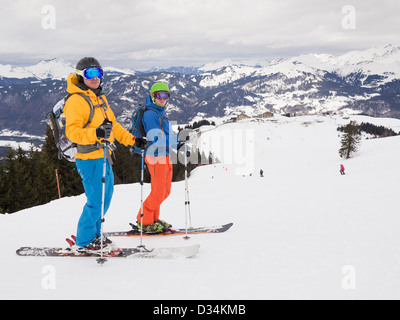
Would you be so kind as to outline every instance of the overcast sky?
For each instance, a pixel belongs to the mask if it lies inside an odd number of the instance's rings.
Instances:
[[[199,66],[206,63],[226,59],[273,59],[279,57],[285,58],[308,53],[326,53],[337,54],[389,44],[400,45],[400,0],[394,0],[236,0],[0,0],[0,64],[28,65],[37,63],[40,59],[62,58],[74,64],[83,56],[95,56],[105,65],[140,70],[158,66]]]

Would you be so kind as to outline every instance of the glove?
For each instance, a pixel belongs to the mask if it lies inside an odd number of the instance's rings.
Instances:
[[[183,141],[179,141],[177,146],[177,150],[178,152],[182,150],[179,150],[187,143]],[[187,150],[186,155],[186,157],[190,157],[190,152],[191,151]]]
[[[177,150],[181,150],[179,149],[186,144],[188,140],[189,142],[190,138],[189,134],[186,134],[186,136],[185,140],[183,140],[179,139],[177,147]]]
[[[179,141],[177,146],[177,150],[180,150],[182,146],[183,147],[185,144],[185,142],[181,141]]]
[[[140,149],[142,150],[147,148],[146,147],[148,143],[147,138],[145,137],[136,137],[135,142],[135,146]]]
[[[103,123],[98,127],[96,129],[96,135],[99,140],[104,139],[104,140],[108,140],[110,137],[113,125],[112,122],[107,119],[105,119]]]

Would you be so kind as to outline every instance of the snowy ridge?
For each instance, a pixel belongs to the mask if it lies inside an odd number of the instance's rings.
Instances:
[[[14,67],[10,65],[0,65],[0,77],[7,78],[23,79],[25,78],[48,79],[48,78],[55,79],[65,79],[68,75],[74,71],[73,67],[70,63],[65,61],[61,59],[53,59],[49,60],[42,60],[37,64],[32,66],[24,67]]]
[[[366,114],[378,117],[391,117],[400,118],[400,96],[394,94],[400,90],[400,66],[399,48],[390,46],[352,52],[339,56],[324,54],[311,54],[285,59],[277,59],[273,61],[240,61],[228,60],[206,66],[190,74],[190,68],[171,68],[158,72],[145,73],[132,70],[104,67],[106,75],[103,88],[116,113],[118,120],[128,128],[133,108],[143,102],[152,84],[157,81],[167,81],[173,93],[168,110],[169,117],[181,124],[205,119],[218,122],[219,119],[229,120],[243,114],[254,117],[267,112],[294,115],[341,114]],[[7,129],[14,131],[30,130],[29,134],[39,135],[45,132],[44,118],[48,111],[65,93],[66,80],[41,80],[37,77],[65,77],[73,70],[73,66],[58,59],[54,59],[23,70],[9,66],[0,66],[0,69],[19,70],[18,77],[30,76],[28,80],[19,80],[0,78],[0,120]],[[23,118],[19,115],[27,109],[34,110],[31,117]],[[56,73],[56,65],[61,68]],[[9,121],[9,119],[19,119],[19,121]],[[6,105],[14,105],[11,109]]]
[[[400,78],[400,48],[390,45],[382,47],[377,47],[362,51],[352,51],[342,55],[337,56],[326,54],[311,54],[303,55],[286,59],[278,59],[269,63],[252,62],[255,64],[250,64],[247,62],[235,62],[231,60],[226,60],[211,64],[206,65],[198,70],[206,72],[228,70],[224,76],[216,76],[211,80],[202,82],[202,86],[217,86],[226,81],[234,81],[241,77],[251,75],[266,76],[280,73],[289,78],[294,78],[306,74],[323,74],[327,72],[336,73],[344,77],[354,73],[362,72],[367,76],[372,74],[384,76],[387,82]]]
[[[195,73],[212,73],[219,71],[228,70],[228,74],[218,80],[216,79],[210,83],[205,81],[201,84],[204,86],[215,86],[224,81],[234,81],[241,77],[245,77],[252,74],[263,75],[270,75],[276,73],[282,73],[289,77],[295,77],[300,73],[331,72],[335,72],[344,76],[348,75],[352,73],[362,71],[366,73],[384,75],[388,76],[389,74],[400,78],[400,48],[390,45],[380,47],[376,47],[361,51],[351,51],[345,54],[337,56],[329,54],[312,54],[302,55],[286,59],[277,59],[272,61],[262,60],[248,60],[236,61],[232,59],[227,59],[207,64],[199,68],[190,67],[154,68],[147,71],[144,73],[161,72],[178,72],[188,73],[190,69]],[[64,79],[75,69],[72,64],[61,59],[57,59],[43,60],[34,66],[20,67],[0,64],[0,77],[21,79],[26,78],[49,79],[47,78]],[[110,66],[104,68],[106,72],[130,75],[138,74],[132,69],[121,69]]]
[[[39,80],[50,79],[66,79],[70,73],[75,72],[75,67],[71,63],[66,61],[62,59],[55,58],[55,59],[46,60],[42,60],[37,64],[32,66],[22,67],[17,67],[10,65],[0,65],[0,78],[11,78],[18,79],[31,78],[35,78]],[[128,69],[122,69],[111,67],[104,67],[105,73],[116,74],[134,75],[137,73],[135,71]]]
[[[65,61],[61,59],[54,59],[50,60],[42,60],[36,65],[30,67],[26,67],[25,70],[26,70],[39,79],[49,79],[47,78],[56,79],[65,79],[70,73],[74,72],[74,67],[70,63]]]
[[[400,153],[400,137],[364,140],[355,158],[345,161],[338,157],[339,140],[337,126],[345,124],[353,119],[387,126],[399,132],[400,120],[361,117],[346,119],[338,117],[307,116],[257,121],[249,120],[234,124],[221,125],[204,133],[198,143],[204,150],[209,149],[219,154],[225,154],[224,163],[200,167],[194,171],[189,181],[193,225],[197,226],[233,222],[233,227],[227,233],[212,235],[197,235],[186,241],[179,237],[144,239],[147,247],[171,247],[199,243],[202,249],[192,259],[173,261],[146,261],[112,260],[100,268],[92,258],[73,259],[17,257],[15,250],[22,246],[66,246],[64,239],[76,231],[76,225],[86,199],[84,195],[59,200],[10,215],[0,215],[0,232],[6,241],[0,242],[0,251],[3,258],[0,267],[0,299],[163,299],[170,300],[199,299],[399,299],[400,279],[398,269],[400,258],[397,253],[400,243],[398,233],[400,200],[398,196],[398,185]],[[105,232],[126,229],[129,222],[133,222],[140,204],[140,184],[116,186],[110,210],[106,217]],[[171,196],[162,206],[161,217],[178,228],[184,225],[184,182],[173,183]],[[120,247],[138,246],[139,240],[135,238],[113,238]],[[159,279],[168,279],[174,286],[159,286]],[[346,176],[339,176],[339,163],[346,167]],[[264,169],[264,178],[258,177],[260,168]],[[145,184],[145,196],[150,190],[150,186]],[[254,149],[248,149],[247,144],[253,145]]]

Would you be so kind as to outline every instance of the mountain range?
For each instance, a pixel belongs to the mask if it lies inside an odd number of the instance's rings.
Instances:
[[[339,56],[327,54],[308,54],[285,59],[250,61],[239,61],[227,60],[205,65],[199,68],[189,67],[157,68],[143,72],[130,69],[106,67],[103,88],[119,121],[128,128],[132,112],[139,104],[144,102],[152,84],[157,81],[164,81],[169,84],[172,94],[168,109],[169,118],[182,124],[203,119],[218,121],[232,118],[242,113],[253,116],[269,111],[280,114],[298,115],[313,114],[357,114],[361,113],[377,117],[389,117],[400,118],[400,48],[390,45],[361,51],[352,51]],[[36,65],[25,67],[0,64],[0,133],[17,131],[33,135],[43,136],[45,132],[47,114],[56,102],[66,94],[66,77],[74,71],[74,65],[61,59],[42,60]]]

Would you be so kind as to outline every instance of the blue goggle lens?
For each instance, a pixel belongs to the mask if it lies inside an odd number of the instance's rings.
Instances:
[[[159,99],[164,99],[168,100],[170,96],[168,92],[157,92],[155,95],[156,98]]]
[[[103,76],[103,70],[100,68],[89,68],[84,70],[83,71],[83,75],[85,78],[90,80],[96,77],[99,79],[101,79]]]

